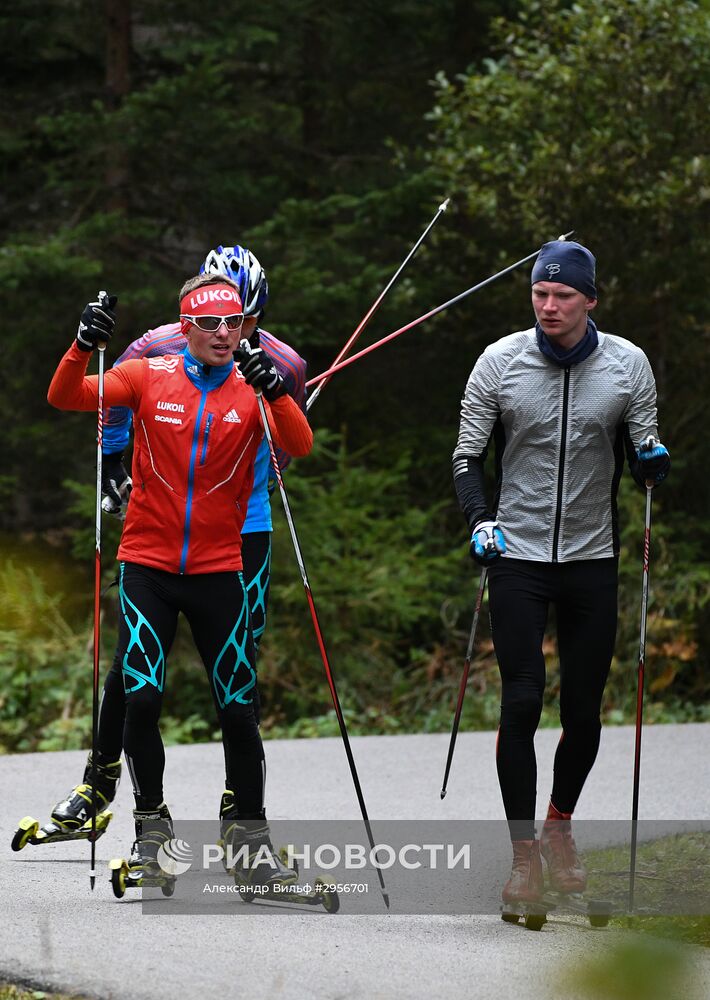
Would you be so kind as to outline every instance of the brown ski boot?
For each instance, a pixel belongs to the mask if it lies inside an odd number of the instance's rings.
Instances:
[[[584,893],[587,883],[587,872],[578,854],[575,842],[571,832],[571,813],[562,813],[550,802],[546,821],[543,828],[540,840],[540,848],[547,865],[550,888],[563,894]]]
[[[520,902],[527,903],[532,903],[540,901],[543,890],[543,875],[538,840],[520,840],[512,842],[513,852],[513,863],[510,877],[503,888],[502,895],[503,902],[507,904]]]

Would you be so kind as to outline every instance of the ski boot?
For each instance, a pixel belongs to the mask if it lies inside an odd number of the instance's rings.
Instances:
[[[112,859],[109,864],[113,893],[118,898],[122,898],[127,890],[132,888],[159,887],[164,896],[173,896],[176,878],[171,863],[175,863],[169,843],[174,839],[172,820],[167,806],[162,802],[155,810],[134,810],[134,816],[136,836],[129,860],[121,859]]]
[[[34,845],[86,839],[92,840],[93,797],[92,792],[92,756],[90,752],[85,769],[83,782],[75,787],[68,796],[54,807],[49,822],[43,826],[31,816],[24,817],[20,822],[11,842],[13,851],[21,851],[28,843]],[[121,772],[121,761],[108,763],[96,762],[96,796],[97,800],[96,827],[96,840],[104,833],[112,817],[112,812],[107,808],[114,799]]]
[[[522,916],[526,928],[533,930],[540,930],[546,921],[546,909],[542,902],[543,886],[542,866],[538,842],[534,840],[517,840],[512,842],[513,852],[513,860],[511,874],[502,891],[503,905],[501,911],[503,921],[517,924]]]
[[[223,794],[220,806],[221,841],[224,851],[224,865],[227,872],[233,875],[241,895],[251,901],[255,895],[254,888],[259,886],[258,894],[268,894],[268,890],[275,886],[292,884],[297,881],[297,872],[287,866],[282,855],[275,851],[271,842],[269,828],[265,818],[245,820],[239,817],[233,791],[227,789]]]
[[[579,856],[571,830],[571,813],[561,813],[551,801],[540,839],[541,852],[547,865],[549,887],[543,898],[544,903],[548,910],[578,914],[588,917],[591,927],[605,927],[616,909],[614,903],[608,900],[590,899],[584,895],[587,885],[587,872]]]
[[[328,888],[323,880],[316,878],[313,885],[298,885],[298,870],[287,866],[285,851],[276,852],[271,841],[269,828],[265,818],[247,820],[236,816],[236,805],[221,815],[222,841],[225,853],[225,867],[233,876],[240,897],[247,902],[263,899],[308,905],[322,905],[328,912],[335,913],[339,908],[339,900],[336,892]]]
[[[562,813],[550,802],[547,816],[540,839],[540,848],[547,865],[549,884],[551,889],[562,894],[580,894],[585,891],[587,884],[587,875],[586,870],[578,854],[575,842],[571,832],[571,813]]]
[[[230,869],[227,859],[227,852],[225,847],[224,836],[225,831],[232,825],[233,819],[228,818],[236,816],[235,793],[230,789],[225,789],[221,797],[219,814],[221,834],[217,843],[223,850],[222,863],[225,870],[228,874],[233,874],[233,865]],[[278,849],[278,857],[284,864],[288,866],[288,855],[285,848]],[[299,872],[298,860],[294,858],[291,869],[297,876]]]

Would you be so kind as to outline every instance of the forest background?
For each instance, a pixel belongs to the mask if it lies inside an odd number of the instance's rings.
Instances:
[[[271,295],[264,326],[299,349],[313,375],[326,368],[446,196],[452,202],[361,339],[369,344],[570,229],[597,254],[600,300],[595,316],[600,328],[630,338],[647,352],[657,377],[662,438],[672,454],[673,474],[654,497],[647,717],[653,721],[709,719],[710,511],[705,428],[709,376],[710,188],[707,112],[710,102],[710,5],[682,0],[520,0],[393,0],[389,4],[274,0],[262,5],[223,4],[215,11],[177,0],[69,0],[51,5],[25,0],[0,14],[0,69],[5,97],[0,114],[3,340],[0,494],[0,752],[86,747],[90,732],[95,420],[84,414],[58,414],[46,404],[46,389],[85,303],[102,287],[121,296],[109,362],[146,329],[177,318],[176,290],[214,245],[240,243],[254,250],[268,272]],[[291,465],[287,486],[349,727],[357,733],[446,730],[450,725],[478,581],[451,483],[451,460],[464,384],[477,356],[491,341],[532,324],[527,266],[422,325],[335,377],[310,414],[317,438],[314,456]],[[286,527],[276,498],[275,550],[270,615],[259,663],[264,729],[271,735],[331,735],[336,725]],[[603,710],[607,723],[634,718],[644,498],[625,475],[620,498],[623,532],[619,639]],[[169,664],[164,726],[168,741],[211,739],[216,725],[205,676],[186,629],[180,631]],[[496,728],[499,694],[490,636],[483,616],[463,727]],[[552,619],[546,649],[549,682],[544,721],[555,725],[558,676]],[[116,589],[104,598],[104,664],[109,665],[115,639]],[[114,579],[118,524],[105,518],[105,582]]]

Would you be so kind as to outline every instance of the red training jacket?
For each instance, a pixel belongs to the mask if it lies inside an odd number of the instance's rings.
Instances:
[[[241,529],[252,487],[255,455],[263,435],[256,397],[235,366],[221,386],[209,386],[209,375],[200,389],[185,374],[185,356],[168,355],[160,358],[131,360],[105,373],[104,406],[125,405],[134,411],[135,437],[132,474],[134,486],[117,558],[175,573],[207,573],[241,570]],[[91,410],[98,407],[98,377],[84,375],[91,353],[80,351],[74,343],[60,363],[48,391],[48,402],[60,409]],[[312,433],[305,416],[290,396],[286,395],[266,407],[276,445],[297,457],[308,454],[312,446]]]

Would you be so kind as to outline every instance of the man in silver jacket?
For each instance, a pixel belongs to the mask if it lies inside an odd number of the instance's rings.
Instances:
[[[671,467],[668,452],[658,441],[655,380],[645,353],[627,340],[598,331],[589,314],[597,302],[594,255],[579,243],[556,241],[543,245],[532,271],[532,302],[537,322],[533,328],[504,337],[484,350],[470,375],[463,398],[458,442],[453,457],[455,489],[471,533],[471,556],[488,571],[492,634],[502,680],[501,714],[497,748],[497,770],[513,845],[513,869],[502,893],[504,902],[537,902],[543,893],[542,854],[547,862],[550,888],[563,893],[584,892],[587,876],[572,839],[570,819],[599,747],[601,700],[614,649],[617,622],[618,530],[616,497],[625,455],[637,484],[662,482]],[[553,785],[547,818],[538,844],[535,838],[536,763],[533,740],[542,709],[545,678],[542,644],[550,604],[555,606],[560,664],[560,714],[562,734],[555,756]],[[495,444],[496,494],[491,505],[485,497],[483,467],[491,438]]]

